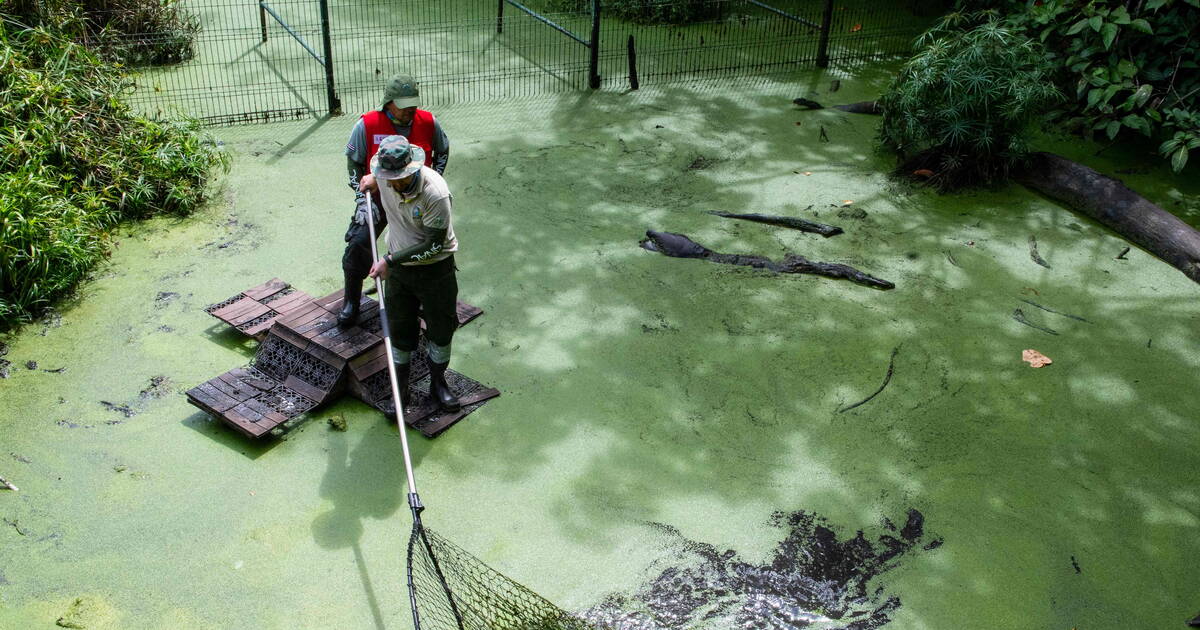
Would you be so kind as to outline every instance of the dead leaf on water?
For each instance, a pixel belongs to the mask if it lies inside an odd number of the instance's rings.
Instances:
[[[1032,368],[1039,368],[1052,363],[1051,359],[1036,350],[1031,349],[1027,349],[1022,352],[1022,360],[1029,363]]]
[[[848,206],[853,204],[854,202],[851,200],[843,200],[842,205],[843,206]]]

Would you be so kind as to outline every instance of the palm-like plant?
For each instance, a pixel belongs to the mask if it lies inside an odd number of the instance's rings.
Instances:
[[[1004,178],[1027,152],[1027,136],[1033,123],[1062,96],[1050,79],[1039,44],[1004,27],[991,12],[969,14],[951,13],[917,40],[919,52],[905,64],[881,100],[884,118],[880,134],[882,142],[901,156],[902,170],[927,169],[934,171],[934,183],[943,189]]]

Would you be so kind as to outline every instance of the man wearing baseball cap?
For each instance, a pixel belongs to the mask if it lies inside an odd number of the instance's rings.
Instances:
[[[411,76],[401,74],[390,78],[380,108],[365,114],[354,124],[346,150],[349,184],[356,194],[356,211],[345,236],[346,246],[343,257],[344,287],[344,305],[338,317],[339,326],[348,327],[357,322],[363,281],[372,263],[368,229],[366,225],[366,202],[358,185],[364,175],[371,172],[371,162],[382,139],[392,135],[402,135],[425,152],[424,164],[443,174],[448,160],[449,142],[440,124],[432,113],[418,108],[420,104],[418,84]],[[375,218],[378,234],[386,223],[386,218],[377,214]]]
[[[457,284],[454,257],[459,245],[452,226],[452,198],[445,181],[437,171],[425,165],[425,151],[399,134],[383,138],[371,163],[371,172],[361,179],[360,188],[365,194],[377,193],[387,220],[387,252],[369,268],[370,277],[388,280],[384,300],[392,340],[401,404],[407,405],[410,362],[420,334],[420,317],[425,321],[426,349],[430,374],[430,394],[442,409],[453,411],[462,406],[444,379],[450,358],[452,337],[457,326]]]

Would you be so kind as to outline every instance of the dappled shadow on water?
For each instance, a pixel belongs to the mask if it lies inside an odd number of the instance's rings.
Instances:
[[[826,111],[796,114],[774,97],[695,98],[682,88],[630,104],[601,98],[548,115],[551,136],[485,145],[482,159],[461,167],[455,208],[463,217],[463,285],[473,287],[490,314],[458,344],[491,368],[523,423],[476,428],[488,452],[439,452],[455,469],[513,480],[535,475],[584,431],[594,446],[576,458],[556,515],[560,528],[584,545],[609,545],[621,524],[654,518],[684,501],[714,501],[729,508],[841,506],[826,515],[834,524],[858,522],[862,514],[916,505],[941,527],[949,554],[914,578],[931,589],[917,594],[934,626],[974,605],[982,617],[1009,621],[1032,592],[1057,594],[1053,618],[1081,624],[1090,619],[1175,619],[1182,591],[1139,589],[1136,607],[1104,584],[1147,585],[1160,573],[1185,582],[1177,550],[1194,549],[1200,504],[1189,462],[1200,435],[1192,417],[1197,350],[1189,332],[1200,320],[1193,297],[1167,267],[1139,264],[1136,275],[1114,258],[1122,243],[1103,229],[1014,187],[944,197],[882,176],[892,162],[872,152],[873,119]],[[820,278],[791,278],[658,256],[635,247],[647,228],[683,232],[717,251],[781,257],[790,250],[816,260],[847,263],[897,284],[887,294]],[[791,215],[841,225],[847,234],[827,239],[706,216],[710,210]],[[876,399],[849,412],[837,412],[878,388],[896,346],[895,375]],[[935,604],[933,588],[948,583],[968,585],[952,605]],[[1054,365],[1035,371],[1019,360],[1026,347],[1054,357]],[[1034,234],[1051,269],[1033,264],[1027,248]],[[1057,336],[1014,321],[1016,308]],[[1091,320],[1084,323],[1031,306],[1022,299]],[[846,200],[866,215],[838,217]],[[832,142],[818,142],[813,126],[824,126]]]

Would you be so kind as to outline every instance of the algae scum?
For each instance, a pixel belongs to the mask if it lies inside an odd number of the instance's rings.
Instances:
[[[878,628],[891,621],[891,613],[901,605],[898,597],[886,595],[881,585],[871,589],[871,581],[895,566],[914,548],[929,551],[943,544],[939,537],[927,541],[922,513],[910,508],[903,528],[885,518],[884,532],[872,543],[860,530],[852,537],[841,541],[823,517],[806,511],[776,512],[770,523],[787,531],[771,558],[759,565],[740,558],[736,552],[685,538],[673,526],[657,523],[649,524],[672,538],[680,564],[665,569],[631,596],[612,596],[602,604],[585,612],[582,617],[603,627],[625,630],[671,630],[689,628],[787,629],[796,628],[863,630]]]

